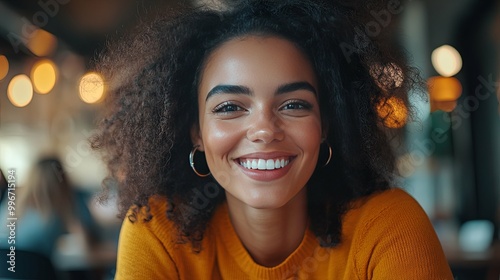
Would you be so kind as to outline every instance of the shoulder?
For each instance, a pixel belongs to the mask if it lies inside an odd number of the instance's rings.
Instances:
[[[378,192],[364,198],[360,199],[353,204],[354,208],[355,209],[365,213],[370,213],[369,217],[374,218],[382,214],[386,215],[396,210],[408,210],[415,214],[423,214],[427,217],[421,206],[412,196],[405,191],[399,188],[394,188],[384,191]],[[393,214],[397,215],[397,211]]]
[[[433,228],[427,215],[421,206],[413,197],[403,190],[398,188],[394,188],[384,191],[375,193],[367,197],[360,199],[353,204],[353,208],[346,215],[346,223],[356,223],[356,229],[362,232],[374,234],[378,232],[380,234],[395,233],[403,230],[407,234],[415,235],[425,230],[429,234],[434,234]],[[420,229],[416,232],[412,229]]]
[[[124,220],[121,228],[118,247],[117,272],[117,279],[142,278],[143,275],[154,278],[176,279],[174,278],[164,278],[168,275],[176,275],[177,273],[171,253],[172,249],[176,242],[175,236],[177,236],[174,223],[169,220],[166,215],[167,206],[168,206],[166,198],[158,197],[151,197],[149,201],[148,207],[142,207],[134,211],[130,209]],[[158,270],[159,267],[163,267],[163,271]]]
[[[165,247],[169,247],[176,243],[177,235],[177,229],[173,221],[169,220],[167,216],[168,202],[166,198],[161,196],[153,196],[148,201],[148,205],[138,208],[132,207],[128,212],[123,222],[121,232],[121,238],[129,237],[133,238],[137,236],[144,240],[146,238],[155,239]]]
[[[165,197],[156,196],[149,199],[148,206],[138,209],[133,222],[125,218],[121,229],[118,250],[117,271],[118,279],[177,279],[181,278],[192,279],[201,279],[197,273],[209,272],[209,268],[214,266],[215,252],[212,233],[209,226],[204,234],[201,252],[195,252],[189,242],[181,240],[177,225],[167,217],[168,202]]]
[[[416,203],[418,206],[418,202],[409,194],[404,190],[400,188],[393,188],[383,191],[377,192],[359,201],[364,201],[367,205],[371,205],[378,204],[387,205],[400,202],[411,203],[411,204]]]
[[[353,202],[350,209],[346,215],[346,220],[352,222],[359,222],[361,219],[365,223],[382,218],[386,219],[390,216],[396,218],[399,216],[406,216],[410,215],[422,216],[428,219],[424,211],[420,205],[412,196],[402,189],[398,188],[392,188],[387,190],[376,192],[370,195],[358,199]]]
[[[377,275],[381,279],[392,279],[396,276],[408,279],[452,279],[451,273],[444,254],[431,222],[427,215],[417,201],[405,191],[396,188],[374,194],[356,201],[353,209],[347,213],[345,219],[346,233],[352,241],[355,265],[358,275]],[[409,260],[418,260],[417,264]]]

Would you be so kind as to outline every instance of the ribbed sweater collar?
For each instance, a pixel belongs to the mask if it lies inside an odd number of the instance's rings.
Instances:
[[[236,233],[229,216],[227,204],[225,202],[218,210],[213,220],[221,222],[216,225],[214,224],[217,235],[222,246],[226,247],[226,251],[235,261],[242,271],[246,272],[250,275],[254,275],[258,279],[286,279],[291,278],[300,267],[306,265],[305,262],[312,256],[314,251],[319,245],[313,233],[308,228],[298,248],[286,259],[280,264],[274,267],[267,267],[259,265],[255,262],[247,251]]]

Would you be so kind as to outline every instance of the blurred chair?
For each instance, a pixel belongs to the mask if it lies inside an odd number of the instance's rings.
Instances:
[[[45,280],[55,280],[59,279],[50,259],[42,254],[21,250],[15,250],[15,273],[8,270],[9,265],[8,261],[10,260],[8,255],[11,251],[7,249],[0,249],[0,263],[2,263],[2,269],[0,269],[0,279],[22,279]]]

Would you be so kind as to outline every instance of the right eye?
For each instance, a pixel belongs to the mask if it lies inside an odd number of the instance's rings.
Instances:
[[[216,106],[212,111],[213,113],[220,114],[227,114],[233,112],[239,111],[243,111],[244,109],[241,107],[233,103],[229,102],[225,102]]]

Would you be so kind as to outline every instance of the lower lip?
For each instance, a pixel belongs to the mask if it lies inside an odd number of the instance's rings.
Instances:
[[[270,170],[248,169],[244,167],[240,164],[236,162],[238,166],[239,166],[243,173],[252,179],[259,181],[271,181],[276,180],[286,175],[290,169],[293,162],[293,160],[291,160],[285,167],[277,169]]]

